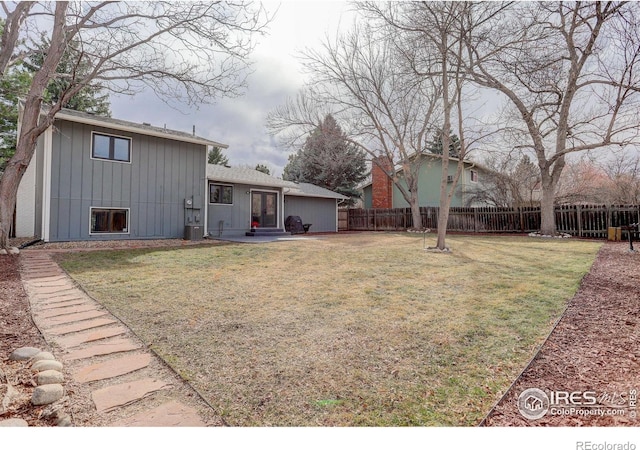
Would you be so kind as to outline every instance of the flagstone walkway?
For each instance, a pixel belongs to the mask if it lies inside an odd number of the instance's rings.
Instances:
[[[142,343],[116,318],[79,288],[54,261],[48,252],[40,250],[26,250],[21,253],[21,273],[24,286],[30,300],[33,319],[58,360],[64,364],[66,375],[89,392],[100,424],[108,426],[150,426],[173,427],[180,426],[197,427],[219,425],[220,421],[211,408],[153,353],[145,349]]]

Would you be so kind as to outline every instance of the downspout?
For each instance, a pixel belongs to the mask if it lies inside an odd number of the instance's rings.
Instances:
[[[203,199],[204,203],[204,221],[203,219],[204,226],[204,230],[203,237],[209,237],[208,228],[208,207],[209,203],[208,192],[209,188],[208,187],[209,182],[207,174],[208,162],[209,146],[205,145],[205,163],[204,168],[205,166],[204,183],[204,195]]]

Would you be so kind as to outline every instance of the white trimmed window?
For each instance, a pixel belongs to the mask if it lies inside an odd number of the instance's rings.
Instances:
[[[471,182],[478,182],[478,172],[475,170],[470,170],[470,178]]]
[[[126,137],[103,134],[94,132],[92,135],[92,149],[91,154],[92,158],[97,159],[120,162],[131,162],[131,139]]]
[[[229,185],[224,185],[220,184],[210,183],[209,186],[209,203],[214,204],[233,204],[233,186]]]
[[[129,234],[129,209],[115,208],[90,208],[90,234]]]

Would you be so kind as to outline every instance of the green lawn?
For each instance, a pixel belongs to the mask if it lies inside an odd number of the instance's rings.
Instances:
[[[61,256],[62,266],[94,297],[119,317],[208,399],[232,426],[315,426],[476,425],[524,367],[565,308],[594,259],[601,242],[528,238],[451,236],[448,240],[452,255],[424,252],[422,235],[365,233],[331,236],[324,239],[257,244],[238,244],[184,248],[75,253]],[[436,237],[429,235],[426,245],[433,245]]]

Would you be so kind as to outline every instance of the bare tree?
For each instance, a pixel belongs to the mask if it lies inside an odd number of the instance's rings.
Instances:
[[[1,3],[6,26],[2,29],[0,56],[0,73],[4,75],[11,64],[29,57],[44,33],[50,44],[40,70],[34,76],[23,104],[21,123],[15,155],[8,162],[0,183],[0,247],[6,248],[8,232],[15,204],[18,185],[33,155],[38,137],[52,124],[55,116],[74,95],[95,81],[113,92],[132,95],[148,87],[165,100],[193,104],[213,101],[222,96],[237,96],[244,86],[249,67],[247,58],[253,46],[253,36],[264,32],[269,20],[264,10],[257,4],[241,0],[237,2],[49,2]],[[64,77],[66,89],[53,104],[43,109],[43,93],[49,83],[59,77]],[[70,58],[75,57],[76,66],[91,67],[88,71],[55,72],[65,51]]]
[[[463,106],[469,85],[462,61],[466,56],[464,43],[466,34],[477,25],[477,21],[486,21],[486,13],[492,14],[492,8],[476,7],[472,2],[423,2],[385,3],[367,2],[360,7],[398,31],[401,37],[398,42],[415,75],[422,80],[439,79],[442,108],[442,123],[438,128],[442,150],[442,163],[438,223],[437,249],[446,250],[446,234],[451,202],[463,171],[470,144],[464,124],[465,118]],[[449,167],[452,144],[451,137],[453,127],[457,128],[455,133],[461,139],[455,143],[459,149],[456,154],[457,162],[453,182],[449,181]]]
[[[609,204],[634,205],[640,205],[640,155],[636,150],[635,154],[627,151],[616,154],[612,160],[602,164],[602,168],[606,173],[608,177],[607,187],[605,193],[606,202]]]
[[[420,228],[422,223],[418,198],[418,179],[422,160],[420,156],[426,149],[428,139],[435,129],[439,119],[441,91],[439,79],[431,77],[417,77],[408,65],[407,57],[397,45],[395,30],[388,28],[374,28],[370,24],[362,25],[332,41],[328,37],[319,49],[304,52],[304,63],[312,77],[309,87],[295,98],[269,114],[267,125],[273,134],[279,134],[297,127],[300,132],[289,140],[290,144],[320,125],[326,114],[331,113],[341,125],[348,140],[363,150],[375,160],[379,157],[392,162],[391,167],[380,166],[392,180],[411,208],[414,227]]]
[[[640,91],[640,41],[639,4],[632,2],[525,2],[511,4],[480,28],[467,32],[468,72],[477,84],[503,94],[513,107],[515,121],[511,132],[519,134],[522,147],[533,150],[540,171],[542,193],[541,204],[542,216],[541,231],[545,234],[555,234],[554,202],[557,186],[569,153],[626,145],[638,139],[638,95]]]
[[[519,153],[507,153],[503,152],[492,154],[483,161],[483,183],[468,190],[465,194],[468,204],[477,203],[482,203],[500,207],[511,207],[534,206],[539,205],[538,193],[540,176],[537,166],[532,163],[528,155],[521,155],[518,160]]]

